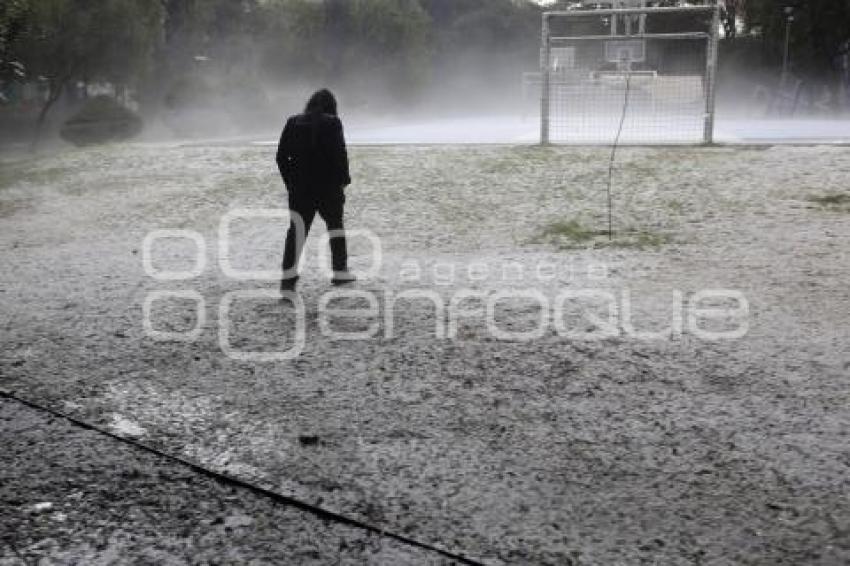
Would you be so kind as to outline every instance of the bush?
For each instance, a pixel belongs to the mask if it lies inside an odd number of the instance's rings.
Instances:
[[[109,96],[101,95],[88,100],[78,112],[64,123],[60,131],[60,136],[65,140],[78,146],[93,145],[129,139],[137,135],[142,129],[142,119],[132,111],[120,104]]]

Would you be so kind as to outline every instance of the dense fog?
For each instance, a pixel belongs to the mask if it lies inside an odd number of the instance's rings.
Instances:
[[[534,141],[539,130],[541,17],[544,10],[592,8],[575,2],[535,2],[523,0],[169,0],[159,3],[119,0],[45,2],[37,0],[9,0],[0,11],[0,120],[3,142],[27,142],[34,137],[53,141],[69,119],[85,122],[104,110],[81,111],[94,96],[107,97],[138,115],[139,127],[128,128],[142,140],[248,138],[266,140],[273,138],[286,116],[298,112],[311,92],[325,86],[337,93],[346,123],[360,141]],[[786,13],[769,1],[722,1],[716,92],[717,118],[721,131],[738,128],[736,120],[814,121],[847,115],[850,74],[845,7],[817,1],[797,10],[789,27]],[[639,95],[661,108],[671,100],[670,91],[693,89],[697,83],[664,84],[664,78],[684,72],[673,55],[688,52],[687,43],[668,42],[664,49],[647,44],[648,58],[633,68],[662,77],[655,85],[637,84],[633,112],[640,112]],[[681,15],[650,21],[648,33],[712,28],[710,18]],[[603,61],[577,62],[573,76],[583,84],[613,64]],[[688,61],[691,75],[706,90],[705,52]],[[609,18],[589,16],[578,32],[609,33]],[[614,101],[599,112],[616,113],[623,85],[611,80],[604,94]],[[575,114],[585,111],[555,87],[552,98]],[[599,96],[588,90],[585,99]],[[650,2],[668,6],[676,2]]]

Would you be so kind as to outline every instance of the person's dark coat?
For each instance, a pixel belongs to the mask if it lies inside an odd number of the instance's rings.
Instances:
[[[304,194],[309,193],[317,197],[340,190],[351,183],[347,153],[342,124],[338,117],[327,113],[311,112],[293,116],[288,119],[280,139],[276,160],[280,171],[288,190]]]

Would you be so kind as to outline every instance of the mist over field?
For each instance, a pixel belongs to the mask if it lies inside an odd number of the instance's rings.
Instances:
[[[101,94],[139,114],[142,140],[243,138],[274,139],[286,116],[300,111],[308,95],[319,87],[330,87],[341,100],[341,111],[357,140],[391,141],[535,141],[540,108],[540,31],[543,10],[576,8],[576,2],[531,2],[512,0],[272,0],[139,2],[134,0],[64,1],[8,0],[0,11],[0,121],[3,141],[25,143],[36,137],[56,140],[65,122],[79,115],[88,100]],[[726,131],[736,130],[735,119],[827,120],[848,114],[848,60],[846,40],[841,33],[845,9],[820,0],[799,11],[789,30],[789,56],[785,61],[785,13],[765,0],[726,0],[721,11],[721,41],[716,85],[717,115]],[[694,17],[668,19],[658,31],[692,29]],[[753,123],[744,129],[755,136],[759,127]],[[817,134],[817,125],[802,127]],[[803,139],[792,130],[787,137]]]

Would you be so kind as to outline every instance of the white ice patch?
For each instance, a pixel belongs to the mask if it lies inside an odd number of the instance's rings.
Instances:
[[[138,437],[146,435],[147,431],[143,427],[121,415],[117,414],[113,414],[111,422],[109,426],[113,432],[119,435],[133,437]]]
[[[41,502],[32,505],[30,509],[33,513],[41,513],[52,510],[54,504],[51,502]]]

